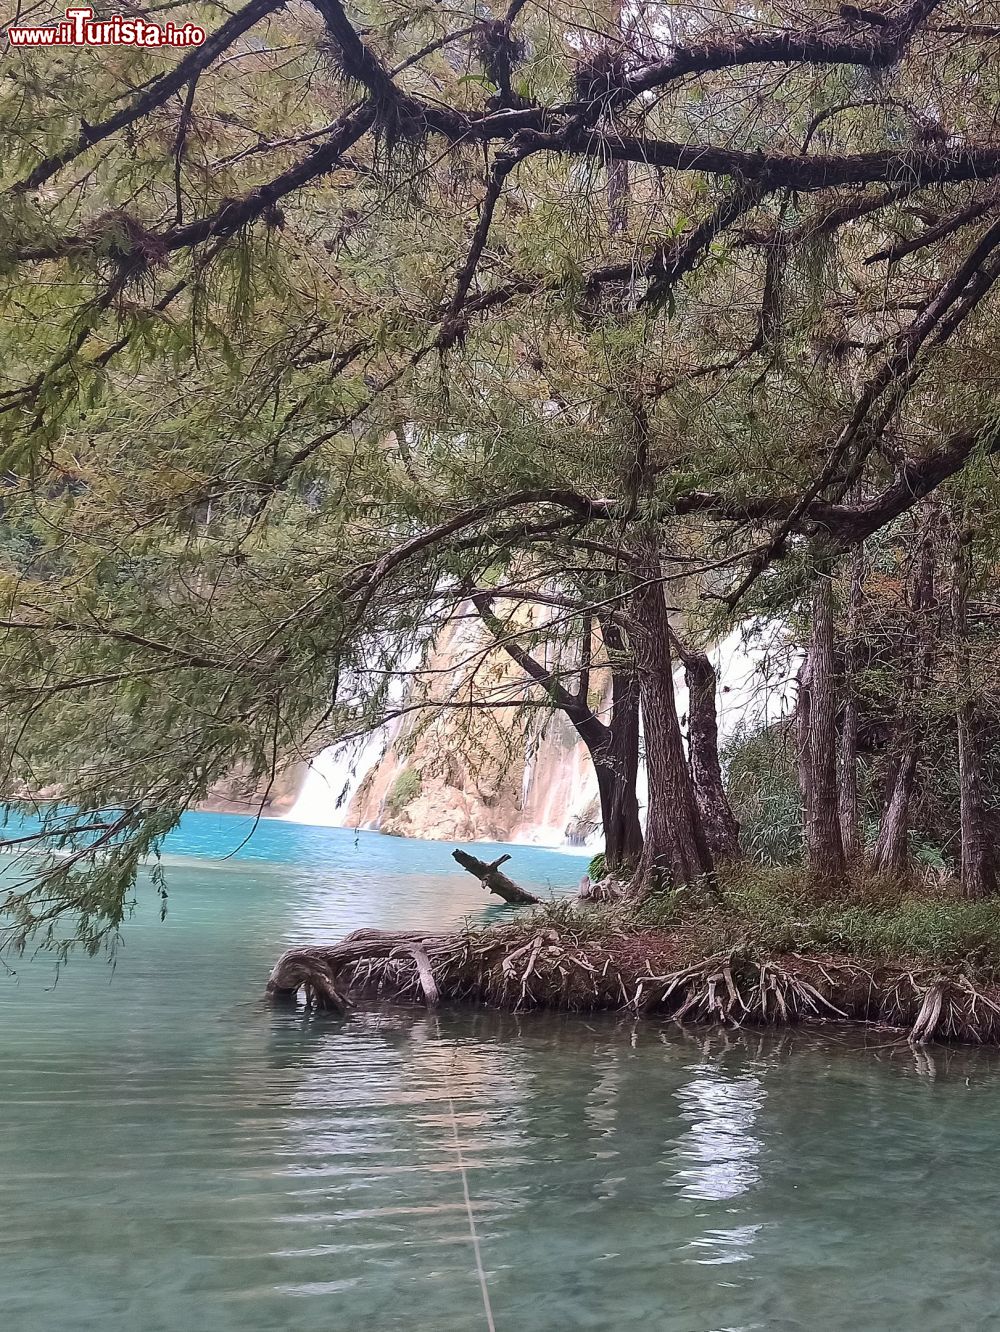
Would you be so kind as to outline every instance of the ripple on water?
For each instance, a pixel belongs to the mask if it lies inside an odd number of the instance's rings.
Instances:
[[[257,999],[271,960],[288,942],[335,937],[361,925],[446,926],[483,910],[480,888],[450,866],[449,847],[267,823],[233,861],[211,860],[243,837],[240,821],[197,815],[172,845],[168,921],[159,925],[151,893],[131,926],[112,981],[104,964],[75,960],[52,989],[52,969],[36,960],[0,983],[0,1324],[14,1332],[180,1332],[335,1332],[361,1325],[376,1332],[462,1332],[486,1326],[463,1188],[463,1169],[499,1332],[654,1329],[658,1332],[990,1328],[1000,1325],[993,1288],[997,1064],[995,1055],[939,1052],[916,1062],[904,1046],[865,1052],[856,1037],[689,1035],[652,1023],[633,1028],[613,1020],[369,1009],[346,1024],[270,1010]],[[580,860],[517,847],[516,864],[526,882],[575,884]]]

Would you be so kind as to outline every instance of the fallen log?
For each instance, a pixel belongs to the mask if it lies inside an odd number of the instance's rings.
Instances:
[[[508,853],[489,863],[458,849],[452,852],[453,857],[462,868],[480,880],[484,888],[501,898],[509,904],[516,905],[539,904],[540,899],[523,889],[499,870],[499,866],[512,858]]]

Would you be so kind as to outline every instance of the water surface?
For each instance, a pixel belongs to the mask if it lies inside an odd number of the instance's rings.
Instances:
[[[758,1329],[995,1329],[1000,1323],[997,1238],[1000,1063],[991,1052],[914,1054],[877,1036],[825,1035],[684,1034],[668,1023],[372,1008],[346,1022],[269,1009],[259,998],[271,961],[289,943],[332,939],[360,926],[441,927],[492,913],[479,886],[452,865],[449,846],[266,822],[234,858],[246,821],[199,814],[188,818],[168,849],[169,917],[159,924],[153,893],[144,894],[113,974],[103,962],[75,959],[54,985],[51,961],[37,960],[0,979],[0,1327],[15,1332],[354,1332],[467,1332],[489,1326],[471,1225],[476,1229],[487,1298],[499,1332],[654,1329],[664,1332],[754,1332]],[[514,875],[527,884],[570,888],[582,870],[578,857],[511,847]]]

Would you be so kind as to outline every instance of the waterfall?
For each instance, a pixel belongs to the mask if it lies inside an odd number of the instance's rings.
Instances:
[[[597,780],[589,755],[565,716],[553,711],[540,730],[531,729],[515,796],[497,824],[502,839],[523,844],[584,847],[592,852],[601,847]],[[718,676],[718,717],[720,746],[730,741],[743,727],[753,732],[791,710],[800,652],[789,643],[786,627],[781,621],[753,620],[740,625],[708,651]],[[415,761],[413,754],[402,759],[393,746],[402,729],[399,720],[365,738],[325,749],[310,762],[298,797],[284,818],[294,822],[323,826],[379,826],[379,813],[392,780],[402,765]],[[454,636],[436,660],[439,666],[469,650],[472,625],[459,623]],[[674,676],[678,713],[685,718],[689,702],[682,668]],[[648,778],[641,757],[636,790],[643,819],[648,799]],[[405,697],[405,670],[401,670],[391,692],[397,702]],[[354,800],[366,779],[372,779],[373,787],[361,801]],[[476,793],[466,789],[460,797],[475,805]],[[432,732],[427,743],[435,744]]]
[[[308,765],[302,785],[293,805],[282,817],[287,821],[314,826],[341,827],[350,825],[350,806],[364,779],[379,763],[387,746],[386,728],[382,728],[370,736],[323,749]]]
[[[398,717],[365,736],[326,747],[309,762],[301,788],[291,808],[282,816],[286,821],[314,826],[337,827],[354,826],[350,807],[366,778],[377,770],[399,733],[400,721]],[[406,698],[410,676],[420,663],[423,649],[418,645],[411,645],[391,671],[386,702],[389,707],[401,704]],[[390,661],[399,650],[388,638],[380,637],[376,640],[378,650],[384,652]],[[350,681],[345,681],[345,691],[350,688]],[[360,826],[375,826],[369,821]]]
[[[568,728],[569,724],[557,716],[549,721],[548,733],[533,740],[526,761],[525,779],[522,785],[522,818],[510,829],[511,842],[549,846],[592,846],[595,837],[600,845],[599,830],[581,840],[574,832],[580,825],[593,822],[598,799],[596,774],[585,747]]]

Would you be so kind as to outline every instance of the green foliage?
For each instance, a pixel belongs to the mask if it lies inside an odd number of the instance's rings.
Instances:
[[[606,858],[604,852],[598,852],[589,862],[587,868],[587,874],[592,882],[597,882],[603,879],[607,873]]]
[[[398,773],[386,798],[386,807],[390,814],[397,816],[419,795],[422,783],[421,774],[413,768],[405,768]]]
[[[842,953],[862,960],[967,965],[981,972],[995,972],[1000,956],[1000,901],[966,902],[949,895],[900,891],[898,886],[861,877],[839,886],[836,900],[813,896],[797,869],[775,871],[743,869],[731,872],[724,885],[724,907],[701,918],[697,927],[721,949],[748,940],[761,947],[778,951]]]
[[[177,80],[178,51],[119,48],[105,61],[92,50],[8,51],[0,77],[0,290],[5,380],[0,399],[0,796],[18,799],[55,785],[67,803],[39,805],[40,844],[61,854],[25,857],[4,900],[15,941],[95,947],[124,920],[136,872],[178,816],[235,774],[261,800],[284,765],[393,718],[405,674],[410,738],[431,714],[493,689],[497,709],[480,725],[493,746],[524,738],[508,713],[552,701],[513,691],[493,656],[470,650],[461,681],[445,681],[427,662],[470,586],[544,590],[561,610],[545,621],[515,595],[500,615],[507,632],[569,674],[585,608],[626,609],[637,539],[660,533],[671,600],[704,637],[715,627],[697,579],[709,579],[716,607],[776,530],[766,501],[806,494],[868,380],[875,384],[914,315],[978,234],[963,226],[888,268],[868,256],[968,202],[989,181],[916,181],[915,155],[904,144],[891,179],[821,190],[767,187],[725,227],[712,220],[760,154],[807,166],[806,136],[824,159],[899,151],[910,119],[897,108],[933,106],[957,141],[980,149],[995,115],[995,81],[982,71],[980,43],[915,40],[893,65],[893,111],[863,65],[733,63],[726,40],[718,66],[652,86],[640,105],[644,138],[713,149],[677,171],[645,160],[617,164],[624,208],[612,218],[609,162],[597,134],[628,128],[639,102],[563,112],[567,99],[629,69],[669,68],[674,47],[705,42],[707,29],[813,28],[818,12],[672,9],[669,28],[623,44],[617,9],[522,6],[502,33],[478,5],[370,2],[348,13],[380,78],[326,25],[332,6],[275,7],[215,49],[207,67]],[[956,430],[988,425],[976,463],[978,512],[994,515],[996,292],[984,288],[957,339],[941,346],[932,328],[912,365],[919,390],[884,393],[892,442],[920,458]],[[749,853],[765,865],[797,858],[800,838],[788,747],[774,730],[734,742],[726,762]],[[820,558],[812,523],[780,538],[781,558],[740,607],[792,614]],[[501,125],[518,126],[517,160],[488,217],[479,212],[490,174],[513,147]],[[865,440],[859,485],[866,495],[887,484],[890,453]],[[169,12],[217,32],[234,18],[197,0]],[[747,499],[764,501],[765,521],[739,518]],[[110,115],[129,122],[99,139],[90,135]],[[948,853],[937,817],[921,830]],[[476,235],[485,243],[461,291]],[[587,698],[602,706],[595,667]]]
[[[749,733],[742,730],[731,739],[722,757],[726,769],[728,790],[734,812],[741,825],[741,844],[746,855],[761,864],[775,866],[800,862],[802,855],[802,815],[795,760],[794,738],[788,725],[780,724]]]
[[[582,940],[593,941],[654,929],[672,932],[680,955],[696,959],[746,947],[767,954],[843,955],[861,962],[961,966],[974,975],[995,977],[1000,971],[1000,901],[967,902],[948,895],[900,891],[899,886],[861,876],[840,885],[835,899],[813,893],[798,868],[768,869],[745,865],[727,869],[722,876],[722,900],[711,905],[683,893],[655,894],[642,900],[583,905],[564,898],[532,910],[522,918],[527,935],[540,924],[549,924]]]

